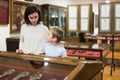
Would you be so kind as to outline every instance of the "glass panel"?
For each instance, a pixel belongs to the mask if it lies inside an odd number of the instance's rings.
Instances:
[[[120,33],[120,3],[115,3],[114,8],[114,13],[115,11],[114,18],[114,32]]]
[[[100,4],[100,32],[105,32],[106,33],[107,32],[111,32],[111,26],[112,28],[111,23],[111,4],[106,3],[104,4]]]
[[[12,26],[12,30],[15,30],[20,31],[21,26],[24,22],[24,12],[27,6],[27,5],[16,3],[14,3],[13,6],[13,25],[15,26]]]
[[[104,31],[110,32],[110,28],[111,30],[110,25],[110,19],[108,18],[102,18],[100,22],[100,30],[101,32]]]
[[[65,38],[66,32],[65,34],[66,26],[66,9],[59,9],[59,27],[63,29],[63,35]]]
[[[81,18],[89,18],[89,13],[90,15],[89,10],[89,5],[81,5]]]
[[[116,18],[115,21],[115,32],[120,32],[120,18]]]
[[[89,32],[90,27],[89,29],[90,26],[89,25],[90,22],[89,21],[90,17],[89,19],[90,15],[90,5],[81,5],[80,8],[80,32]]]
[[[50,8],[50,14],[49,12],[50,16],[50,18],[49,16],[50,20],[49,27],[51,28],[52,27],[59,26],[58,18],[58,14],[59,10],[55,8]]]
[[[59,12],[59,27],[64,28],[65,28],[66,20],[66,10],[64,9],[60,9]]]
[[[82,19],[81,20],[81,25],[80,30],[83,31],[88,31],[89,29],[89,21],[87,17],[86,19],[84,18]]]
[[[44,15],[43,13],[43,24],[47,26],[49,25],[47,25],[48,23],[48,11],[49,10],[45,9],[43,11]]]
[[[77,19],[69,19],[69,25],[68,30],[71,30],[72,32],[72,30],[76,32],[77,30]]]
[[[110,17],[110,13],[111,9],[110,11],[111,7],[110,6],[112,5],[108,4],[102,4],[101,3],[100,8],[101,14],[100,12],[101,17]]]
[[[78,12],[78,6],[69,6],[68,9],[69,10],[68,13],[68,31],[72,32],[70,31],[74,32],[72,31],[76,32],[78,29],[77,20],[78,20],[77,16]]]
[[[115,17],[120,17],[120,3],[116,3],[115,6]]]
[[[68,10],[69,12],[69,18],[77,18],[77,11],[78,7],[76,6],[69,6]]]

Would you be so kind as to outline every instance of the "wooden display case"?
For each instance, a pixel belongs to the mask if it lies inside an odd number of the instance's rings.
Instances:
[[[76,5],[68,5],[67,18],[67,26],[66,33],[68,33],[67,36],[78,36],[79,33],[93,33],[93,24],[92,9],[92,4],[78,4]]]
[[[64,34],[63,35],[65,36],[66,22],[66,8],[64,7],[54,5],[48,4],[44,4],[42,5],[41,5],[43,17],[43,24],[50,28],[58,26],[59,27],[63,29],[64,30]]]
[[[83,61],[78,59],[62,58],[58,58],[45,56],[39,55],[33,55],[17,54],[13,52],[10,52],[0,51],[0,63],[1,71],[0,73],[2,74],[7,71],[12,69],[16,72],[13,74],[9,74],[5,76],[1,75],[1,80],[14,80],[14,77],[15,79],[28,80],[37,80],[39,79],[39,75],[36,75],[35,77],[35,73],[39,73],[42,74],[42,77],[40,77],[40,80],[79,80],[77,79],[86,80],[102,80],[103,78],[103,63],[100,61]],[[17,79],[16,76],[24,72],[28,72],[30,74],[26,76],[25,75],[19,76]],[[34,77],[31,79],[30,75]]]
[[[104,44],[100,43],[102,44],[88,42],[84,43],[82,43],[75,41],[77,42],[72,41],[68,40],[70,41],[65,41],[65,45],[64,45],[67,50],[68,57],[69,56],[81,58],[85,58],[86,59],[87,58],[95,60],[99,60],[103,61],[104,59],[111,51],[110,48],[111,50],[111,44]]]

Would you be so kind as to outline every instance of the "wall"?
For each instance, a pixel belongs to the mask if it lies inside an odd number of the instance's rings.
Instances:
[[[6,43],[5,40],[6,42],[6,37],[10,36],[9,35],[9,30],[8,25],[0,25],[0,50],[4,50],[5,52],[6,48]]]
[[[62,6],[67,7],[68,4],[80,4],[81,1],[79,0],[75,1],[77,0],[39,0],[41,1],[37,0],[34,0],[35,3],[44,4],[52,4]]]
[[[98,1],[105,1],[103,0],[33,0],[33,3],[42,4],[50,4],[62,6],[67,7],[68,4],[80,4],[81,3],[86,4],[90,3],[94,4],[94,8],[93,11],[97,14],[98,14],[97,11],[98,13],[97,9]],[[15,36],[19,36],[19,34],[13,35],[15,34],[11,34],[9,33],[10,31],[9,24],[7,25],[0,25],[0,51],[6,51],[6,38],[8,37]],[[19,1],[23,1],[25,0],[21,0]]]

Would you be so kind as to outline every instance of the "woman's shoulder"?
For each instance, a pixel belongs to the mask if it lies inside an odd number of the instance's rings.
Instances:
[[[27,24],[22,24],[22,26],[20,27],[24,28],[28,26]]]
[[[48,31],[48,27],[42,24],[38,24],[40,25],[40,30],[41,28],[45,31]]]
[[[43,24],[43,22],[40,22],[39,24],[40,26],[48,28],[48,27]]]
[[[28,25],[24,23],[23,25],[22,23],[22,26],[26,26]]]
[[[40,24],[41,27],[48,28],[48,27],[43,24]]]
[[[21,29],[22,30],[24,30],[25,29],[27,25],[26,24],[22,24]]]

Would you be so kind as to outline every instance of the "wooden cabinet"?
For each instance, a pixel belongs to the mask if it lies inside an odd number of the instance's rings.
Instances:
[[[66,30],[67,36],[78,36],[79,33],[93,33],[93,24],[92,9],[92,4],[79,4],[77,5],[68,5],[67,18],[67,32]]]
[[[43,20],[43,24],[50,28],[58,26],[59,27],[63,29],[64,30],[64,34],[63,35],[65,36],[66,22],[66,8],[64,7],[57,6],[48,4],[44,4],[42,5],[41,5]]]
[[[19,48],[19,37],[8,37],[10,38],[6,38],[6,43],[7,51],[13,52],[17,51],[15,50]]]

